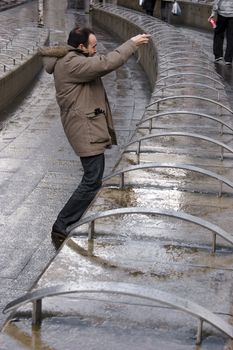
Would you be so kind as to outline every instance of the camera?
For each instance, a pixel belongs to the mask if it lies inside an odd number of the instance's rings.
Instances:
[[[104,110],[100,109],[101,108],[96,108],[94,111],[95,116],[97,116],[99,114],[104,114]]]

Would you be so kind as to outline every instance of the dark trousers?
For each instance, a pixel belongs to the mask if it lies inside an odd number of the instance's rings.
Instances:
[[[144,6],[147,14],[153,16],[154,9],[156,1],[157,0],[144,0]]]
[[[213,51],[216,59],[217,58],[225,56],[224,57],[225,61],[228,62],[232,62],[233,54],[233,17],[224,17],[220,15],[218,15],[217,22],[217,26],[215,29],[214,36]],[[225,55],[223,55],[223,46],[225,34],[226,32],[226,48]]]
[[[63,208],[60,212],[53,226],[53,231],[64,233],[66,233],[66,228],[79,220],[87,209],[90,204],[95,197],[98,191],[102,185],[102,179],[105,165],[105,161],[104,154],[93,156],[80,158],[83,167],[84,173],[81,181],[79,185]]]

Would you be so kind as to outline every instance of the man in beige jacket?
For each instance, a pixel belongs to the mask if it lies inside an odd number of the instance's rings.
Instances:
[[[113,125],[112,117],[106,93],[102,82],[101,77],[123,65],[136,50],[140,46],[148,43],[150,35],[144,34],[140,34],[132,38],[111,52],[106,55],[96,55],[96,51],[97,42],[95,34],[91,29],[75,27],[70,33],[68,40],[68,45],[64,47],[49,47],[40,50],[44,63],[47,72],[54,75],[54,79],[56,91],[56,98],[60,108],[62,124],[67,137],[76,154],[80,157],[84,172],[83,177],[79,185],[63,208],[60,212],[52,228],[52,238],[57,238],[63,240],[67,237],[67,227],[79,220],[91,203],[102,184],[102,178],[104,170],[104,152],[106,148],[110,148],[112,144],[116,144],[116,137]]]

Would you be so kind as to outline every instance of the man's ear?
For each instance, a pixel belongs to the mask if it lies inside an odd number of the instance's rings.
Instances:
[[[78,50],[79,48],[82,52],[85,48],[84,45],[82,43],[78,46]]]

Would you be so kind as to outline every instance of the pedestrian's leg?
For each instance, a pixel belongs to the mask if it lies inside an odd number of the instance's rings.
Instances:
[[[228,19],[227,17],[227,23],[226,36],[227,44],[224,58],[227,65],[232,63],[233,53],[233,17],[229,17]]]
[[[80,219],[92,201],[95,197],[102,184],[102,180],[104,169],[105,161],[104,154],[88,157],[81,157],[81,162],[84,170],[84,174],[82,179],[78,187],[74,192],[59,214],[56,221],[53,226],[52,234],[58,232],[62,235],[66,236],[66,231],[67,227],[80,220]]]
[[[213,48],[215,59],[223,58],[223,48],[224,36],[226,28],[226,22],[225,17],[218,15],[217,21],[217,25],[215,29],[214,35]]]

